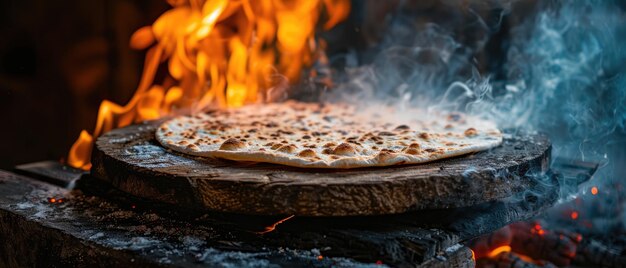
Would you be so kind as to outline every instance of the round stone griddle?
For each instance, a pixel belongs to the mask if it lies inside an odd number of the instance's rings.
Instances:
[[[488,151],[417,165],[410,165],[342,170],[316,169],[305,169],[272,164],[243,162],[187,156],[164,149],[154,138],[154,133],[161,121],[153,121],[110,131],[97,139],[92,156],[92,175],[108,182],[118,189],[139,197],[186,207],[225,212],[262,215],[339,216],[394,214],[417,210],[466,207],[490,201],[503,199],[527,188],[531,181],[523,175],[532,172],[545,172],[549,167],[551,147],[549,139],[545,135],[524,133],[506,134],[503,145]]]

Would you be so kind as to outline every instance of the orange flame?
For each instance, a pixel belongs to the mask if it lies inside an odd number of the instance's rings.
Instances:
[[[350,0],[167,0],[174,7],[160,16],[152,25],[138,29],[131,38],[130,46],[135,49],[148,49],[140,82],[132,99],[124,106],[106,100],[101,103],[94,133],[83,131],[70,150],[68,157],[68,165],[84,169],[90,169],[90,157],[94,138],[112,129],[147,120],[157,119],[167,115],[201,110],[209,106],[228,107],[238,107],[248,103],[271,101],[266,92],[275,84],[268,78],[274,73],[280,73],[292,82],[299,80],[302,68],[311,65],[319,48],[316,43],[315,32],[322,13],[326,11],[326,19],[322,29],[329,29],[347,17],[350,7]],[[158,85],[155,80],[157,71],[164,61],[169,74]]]

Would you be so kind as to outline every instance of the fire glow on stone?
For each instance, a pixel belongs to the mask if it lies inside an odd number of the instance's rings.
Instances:
[[[147,49],[143,73],[138,87],[130,101],[124,106],[105,100],[101,103],[95,129],[91,134],[83,130],[70,150],[67,163],[75,168],[90,169],[90,157],[94,138],[112,129],[147,120],[157,119],[167,115],[198,111],[210,106],[221,107],[238,107],[248,103],[273,101],[268,91],[282,83],[274,81],[270,77],[278,75],[291,82],[298,81],[303,68],[312,64],[321,48],[316,42],[315,35],[322,13],[326,19],[320,28],[328,30],[346,18],[350,10],[350,0],[254,0],[233,1],[223,0],[191,0],[187,1],[168,1],[173,8],[161,15],[153,25],[141,28],[131,37],[130,46],[135,49]],[[157,71],[164,61],[169,75],[162,81],[154,81]]]

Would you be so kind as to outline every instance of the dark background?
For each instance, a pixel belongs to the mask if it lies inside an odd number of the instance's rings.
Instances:
[[[161,13],[169,8],[165,1],[140,0],[92,0],[88,1],[70,0],[55,1],[39,0],[0,0],[0,120],[0,167],[9,168],[16,164],[47,159],[57,160],[64,157],[81,129],[93,130],[99,104],[105,98],[120,103],[127,101],[137,85],[143,60],[143,51],[132,51],[128,46],[129,37],[139,27],[151,24]]]

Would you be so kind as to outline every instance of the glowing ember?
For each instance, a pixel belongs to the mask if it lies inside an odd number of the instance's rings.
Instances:
[[[545,230],[543,230],[540,224],[536,223],[532,229],[531,230],[530,229],[531,233],[535,233],[539,235],[543,235],[545,234]]]
[[[594,186],[594,187],[591,188],[591,191],[592,195],[597,195],[598,193],[598,188]]]
[[[374,263],[377,265],[381,265],[384,263],[380,260],[378,260]]]
[[[472,250],[470,249],[472,256],[473,263],[474,262],[476,262],[476,256],[474,250]]]
[[[575,220],[578,219],[579,215],[580,214],[576,211],[572,211],[570,215],[571,219]]]
[[[83,130],[69,152],[68,164],[76,168],[90,169],[90,157],[94,138],[112,129],[147,120],[157,119],[166,115],[197,111],[209,106],[226,107],[236,107],[251,103],[272,101],[267,91],[276,85],[269,77],[277,73],[294,82],[298,80],[303,67],[311,65],[320,49],[315,40],[315,33],[321,14],[325,11],[327,20],[323,24],[323,29],[329,29],[347,17],[350,7],[350,0],[272,0],[238,1],[218,0],[212,1],[199,0],[195,1],[167,1],[174,7],[158,18],[153,25],[141,28],[131,37],[130,46],[135,49],[148,49],[140,82],[134,95],[126,105],[122,106],[106,100],[101,103],[95,129],[92,135]],[[161,81],[155,81],[155,74],[164,61],[169,75]]]
[[[265,230],[260,232],[257,232],[257,234],[263,234],[271,232],[275,230],[277,226],[278,225],[294,217],[296,215],[292,215],[288,217],[278,221],[270,226],[266,227],[265,226]]]
[[[62,198],[47,198],[47,201],[50,203],[63,203],[65,200]]]
[[[503,246],[501,246],[496,248],[489,253],[488,256],[490,258],[494,258],[500,254],[504,252],[511,252],[511,247],[507,245]]]
[[[316,258],[319,260],[323,260],[324,257],[321,255],[320,255]]]

